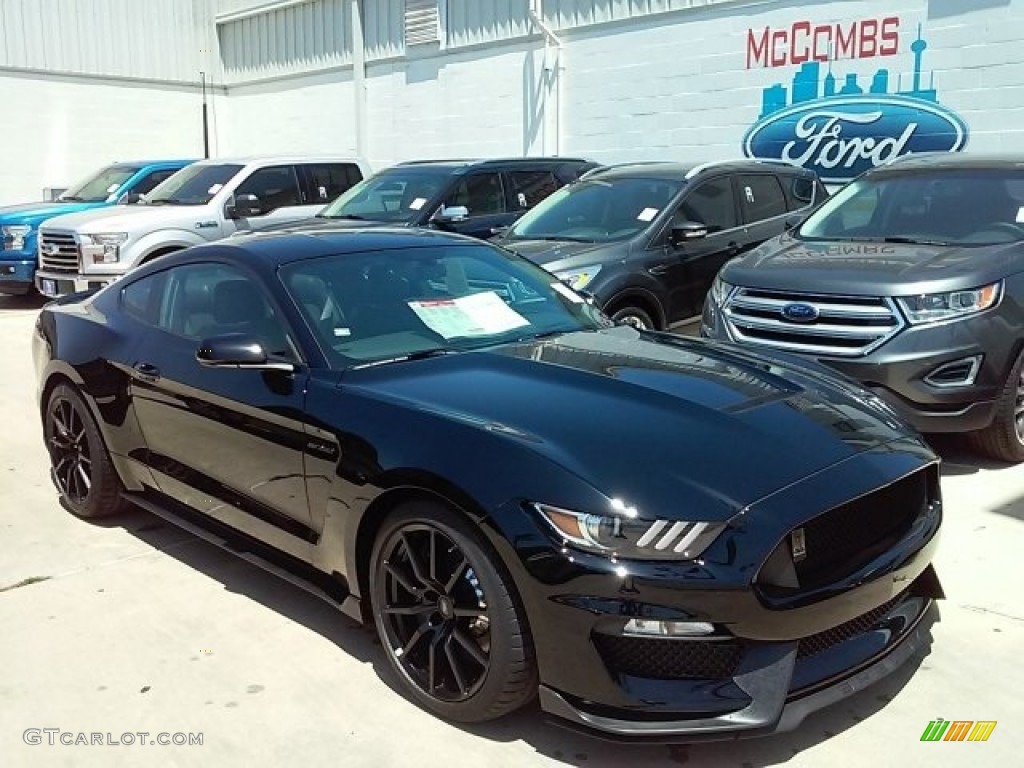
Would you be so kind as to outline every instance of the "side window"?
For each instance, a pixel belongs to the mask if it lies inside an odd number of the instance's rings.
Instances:
[[[128,284],[121,289],[121,309],[127,314],[144,323],[155,326],[159,324],[160,310],[161,289],[165,273],[157,273],[135,281]]]
[[[235,195],[256,195],[265,213],[284,207],[302,205],[295,169],[290,164],[259,169],[241,183],[235,191]]]
[[[167,271],[160,303],[157,325],[165,331],[194,341],[229,333],[243,333],[257,338],[271,355],[294,358],[293,346],[288,337],[285,324],[274,309],[261,286],[253,279],[232,266],[211,263],[184,265]]]
[[[777,177],[771,174],[760,174],[756,175],[739,175],[738,180],[740,191],[740,203],[744,216],[744,222],[749,223],[761,221],[784,214],[788,211],[785,196]]]
[[[731,181],[729,177],[721,177],[704,182],[687,195],[680,208],[676,218],[705,224],[711,233],[733,228],[738,225]]]
[[[509,172],[508,176],[511,181],[513,199],[516,201],[516,207],[520,209],[531,208],[562,186],[551,171],[546,170],[538,171],[519,170]]]
[[[308,164],[301,167],[304,183],[304,197],[306,204],[326,204],[338,197],[361,180],[362,175],[357,165],[350,163],[335,163],[331,164]]]
[[[136,183],[130,191],[137,194],[147,194],[158,185],[177,172],[175,169],[165,169],[151,172]]]
[[[465,206],[469,211],[469,216],[479,216],[503,213],[505,209],[504,194],[500,173],[480,173],[466,176],[458,183],[445,201],[445,206]]]

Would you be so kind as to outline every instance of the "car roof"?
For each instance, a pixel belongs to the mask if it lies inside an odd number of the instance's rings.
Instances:
[[[282,232],[257,232],[231,237],[166,255],[139,268],[139,274],[152,263],[160,268],[197,261],[228,253],[241,262],[268,268],[319,257],[389,250],[427,247],[439,245],[456,246],[480,246],[485,242],[475,238],[431,229],[396,227],[376,227],[360,229],[315,226]]]
[[[220,157],[205,159],[194,163],[198,165],[211,165],[234,164],[246,166],[262,166],[291,163],[319,163],[323,162],[342,163],[351,163],[359,165],[365,165],[365,161],[349,156],[325,155],[276,155],[272,156],[246,156]]]
[[[595,161],[583,158],[573,157],[543,156],[545,157],[519,157],[480,159],[445,159],[411,160],[398,163],[384,170],[416,168],[424,168],[463,172],[473,169],[527,166],[545,166],[552,167],[566,165],[598,165]]]
[[[142,168],[159,165],[188,165],[196,162],[196,159],[167,159],[163,160],[116,160],[110,163],[109,166],[129,166]]]
[[[937,152],[904,156],[870,171],[874,173],[881,171],[899,171],[955,169],[997,169],[1024,168],[1024,154],[992,154],[953,152]]]
[[[686,180],[711,171],[762,171],[782,168],[794,173],[809,174],[810,172],[795,165],[781,161],[761,159],[734,159],[702,163],[691,163],[656,161],[625,163],[599,167],[586,174],[585,179],[602,178],[606,179],[627,178]]]

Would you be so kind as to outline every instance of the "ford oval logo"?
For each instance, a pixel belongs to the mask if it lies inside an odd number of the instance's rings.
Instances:
[[[819,317],[819,312],[817,308],[811,304],[795,302],[787,304],[782,308],[781,313],[785,319],[792,322],[805,323],[811,322],[815,320]]]
[[[747,156],[780,160],[814,170],[826,183],[843,183],[870,169],[903,155],[930,152],[961,151],[967,144],[968,128],[959,116],[937,103],[907,96],[876,94],[841,96],[836,96],[803,102],[772,113],[753,125],[744,137],[743,150]]]

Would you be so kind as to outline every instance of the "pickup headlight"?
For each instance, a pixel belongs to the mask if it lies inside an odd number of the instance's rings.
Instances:
[[[671,521],[664,519],[641,519],[633,508],[614,509],[607,514],[583,513],[535,502],[531,506],[540,516],[563,540],[564,544],[590,553],[625,559],[686,561],[696,559],[727,528],[727,523]]]
[[[992,307],[998,302],[1002,292],[1002,281],[997,282],[975,289],[898,298],[898,301],[911,324],[920,324],[960,318],[981,312]]]
[[[103,264],[116,263],[119,259],[119,247],[128,240],[128,233],[99,233],[95,234],[83,234],[78,237],[83,247],[83,257],[95,264]]]
[[[716,276],[709,293],[710,296],[715,305],[719,307],[723,306],[735,287],[721,279],[721,276]]]
[[[597,265],[592,266],[580,269],[555,273],[558,278],[569,285],[573,289],[578,291],[584,289],[600,271],[601,267]]]
[[[25,240],[32,230],[31,226],[25,225],[11,225],[2,227],[3,239],[3,246],[4,250],[23,250],[25,246]]]

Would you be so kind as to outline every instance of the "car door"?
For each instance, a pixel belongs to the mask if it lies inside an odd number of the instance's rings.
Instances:
[[[751,248],[783,232],[790,212],[783,187],[775,173],[747,173],[737,175],[737,182],[742,220],[747,228],[748,248]]]
[[[483,239],[491,237],[495,230],[507,224],[514,215],[509,212],[506,202],[506,195],[502,175],[499,171],[478,171],[459,178],[446,195],[443,204],[445,208],[463,206],[469,211],[466,218],[452,222],[445,227],[461,234]]]
[[[742,251],[746,237],[737,209],[732,177],[726,174],[700,181],[687,191],[677,206],[658,242],[658,247],[663,253],[660,263],[649,271],[664,281],[668,300],[667,312],[669,324],[680,322],[699,315],[702,310],[704,299],[718,271],[726,261]],[[704,237],[673,244],[671,234],[672,228],[687,222],[704,224],[709,233]]]
[[[159,306],[131,363],[131,398],[146,446],[145,459],[162,493],[180,503],[302,558],[316,535],[311,531],[303,466],[306,375],[300,365],[296,373],[205,367],[196,360],[202,340],[225,333],[246,333],[259,339],[268,350],[285,359],[299,360],[283,317],[256,278],[231,265],[209,262],[176,266],[150,278],[158,280]]]

